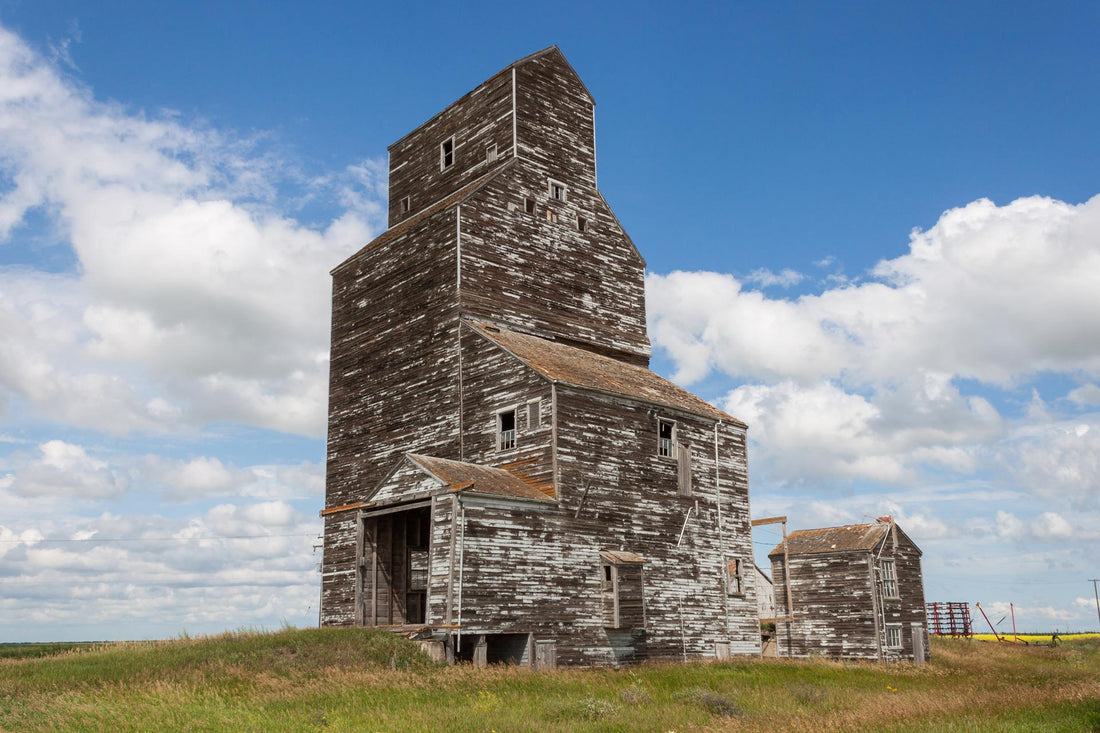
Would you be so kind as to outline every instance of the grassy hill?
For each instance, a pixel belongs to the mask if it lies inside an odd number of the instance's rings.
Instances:
[[[933,641],[933,663],[922,667],[825,661],[748,660],[721,664],[656,664],[624,670],[565,670],[544,675],[512,667],[483,668],[434,666],[409,643],[387,633],[365,630],[287,630],[271,633],[237,633],[198,639],[77,646],[43,654],[20,655],[13,646],[0,655],[0,731],[139,731],[162,730],[259,731],[569,731],[804,730],[827,731],[1100,731],[1100,640],[1069,638],[1058,648],[943,640]]]

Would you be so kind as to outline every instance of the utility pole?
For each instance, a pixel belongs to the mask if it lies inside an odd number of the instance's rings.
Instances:
[[[1097,584],[1100,580],[1096,579],[1089,579],[1094,585],[1094,598],[1096,599],[1096,603],[1098,616],[1098,620],[1100,620],[1100,596],[1097,592]]]

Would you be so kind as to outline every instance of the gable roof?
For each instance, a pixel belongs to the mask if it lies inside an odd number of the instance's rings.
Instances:
[[[465,320],[465,324],[553,382],[579,388],[626,397],[648,403],[670,407],[743,427],[747,425],[648,369],[554,341],[510,330],[493,324]]]
[[[792,556],[848,552],[871,551],[894,525],[889,522],[876,522],[871,524],[863,524],[794,531],[787,536],[785,541],[788,555]],[[783,554],[785,542],[781,542],[767,555],[771,557]]]
[[[433,477],[455,492],[463,492],[553,502],[553,499],[505,469],[409,453],[407,458]]]
[[[566,67],[572,74],[594,106],[595,100],[590,91],[556,44],[555,44],[521,58],[495,73],[424,122],[388,146],[389,151],[423,128],[446,113],[451,109],[493,82],[499,77],[529,62],[549,54],[557,54]]]
[[[505,171],[515,166],[516,159],[514,158],[484,174],[448,196],[441,199],[388,229],[330,271],[330,274],[334,274],[348,265],[367,250],[384,245],[403,236],[416,226],[440,212],[460,204]]]

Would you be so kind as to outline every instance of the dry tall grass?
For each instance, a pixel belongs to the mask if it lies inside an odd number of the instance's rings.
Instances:
[[[544,675],[513,667],[433,667],[395,636],[360,630],[286,630],[272,634],[236,634],[219,638],[136,645],[109,645],[36,659],[0,659],[0,731],[73,731],[223,730],[230,731],[533,731],[556,730],[685,731],[689,730],[818,731],[954,730],[959,731],[1100,730],[1100,642],[1074,642],[1055,649],[935,639],[931,665],[882,665],[816,660],[748,660],[719,664],[653,664],[626,670],[564,670]]]

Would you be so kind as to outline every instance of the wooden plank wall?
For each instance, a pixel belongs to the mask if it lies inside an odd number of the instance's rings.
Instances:
[[[647,614],[647,643],[651,656],[681,657],[713,654],[713,641],[728,638],[734,654],[759,654],[760,640],[754,582],[747,577],[741,595],[725,594],[724,565],[717,527],[713,422],[665,408],[650,419],[647,405],[558,387],[558,429],[559,494],[567,510],[574,510],[580,501],[585,479],[592,483],[580,515],[603,525],[604,547],[639,553],[646,558],[645,591]],[[719,433],[719,476],[721,484],[725,555],[752,559],[752,546],[743,430],[724,424]],[[661,417],[677,420],[677,439],[692,446],[693,497],[678,496],[677,460],[657,455],[657,422]],[[687,519],[687,527],[680,547],[675,546]],[[729,610],[728,634],[725,628],[727,606]],[[686,634],[681,635],[680,612]]]
[[[810,654],[821,654],[832,657],[879,659],[874,615],[869,552],[856,552],[806,556],[791,556],[791,593],[794,600],[794,622],[777,622],[779,653],[784,656],[806,656]],[[787,604],[783,558],[773,558],[772,572],[778,615],[786,615]]]
[[[900,623],[903,647],[899,652],[883,649],[886,659],[913,659],[912,622],[921,624],[926,660],[929,654],[928,634],[919,551],[903,533],[896,546],[888,534],[872,552],[864,551],[791,557],[791,591],[794,601],[794,622],[777,622],[777,634],[781,654],[792,656],[822,655],[839,658],[880,659],[879,646],[883,623]],[[898,599],[884,598],[881,592],[881,581],[876,569],[882,559],[895,560],[898,585]],[[772,562],[774,587],[779,615],[785,615],[786,603],[782,557],[775,557]]]
[[[430,218],[407,236],[365,252],[334,276],[332,345],[331,352],[326,507],[337,507],[363,500],[406,450],[457,459],[459,451],[456,276],[455,272],[454,211]],[[334,588],[356,574],[346,547],[355,543],[355,523],[342,520],[326,523],[321,625],[340,625],[351,622],[355,611],[352,595]]]
[[[903,649],[899,653],[901,659],[914,660],[914,651],[912,633],[912,623],[919,623],[924,637],[925,662],[930,658],[930,650],[920,551],[912,541],[902,532],[897,532],[897,544],[887,537],[881,557],[894,559],[898,585],[898,600],[884,599],[882,604],[885,623],[901,623]]]
[[[517,326],[522,330],[580,345],[591,350],[645,366],[650,352],[645,320],[644,263],[596,190],[571,183],[566,203],[549,200],[548,173],[523,164],[504,172],[472,196],[462,208],[462,308],[465,315]],[[535,213],[528,214],[524,205],[527,198],[536,200]],[[577,216],[587,219],[586,232],[577,231]],[[557,221],[551,222],[545,217],[548,207],[557,213]]]
[[[553,415],[552,392],[549,381],[523,365],[514,357],[469,328],[462,328],[463,396],[462,400],[463,442],[464,460],[485,465],[507,468],[549,496],[554,497],[552,451],[552,429]],[[515,448],[497,451],[496,412],[510,406],[517,406],[517,435]],[[541,424],[536,427],[529,426],[526,403],[535,399],[540,401]]]
[[[512,157],[512,73],[508,70],[491,78],[389,148],[389,227],[409,217],[400,215],[400,200],[406,196],[410,197],[411,215],[446,197]],[[455,164],[444,171],[440,166],[440,144],[453,135],[455,140]],[[494,163],[487,160],[486,150],[490,145],[497,145],[497,158]]]

